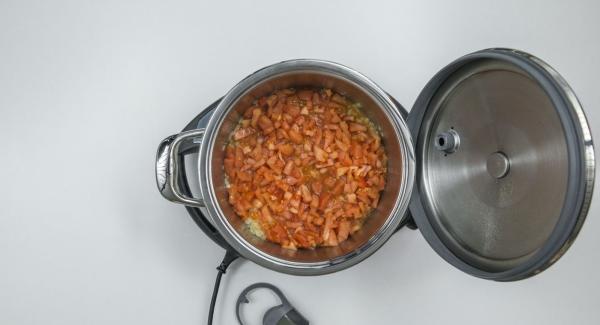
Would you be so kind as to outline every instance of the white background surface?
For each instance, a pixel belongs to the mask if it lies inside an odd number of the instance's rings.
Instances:
[[[0,120],[2,185],[0,189],[0,324],[204,324],[217,265],[224,253],[198,230],[183,208],[163,200],[154,186],[154,155],[159,140],[179,130],[204,107],[222,95],[246,75],[263,66],[285,59],[307,57],[334,60],[364,72],[409,109],[422,87],[440,68],[463,54],[487,47],[511,47],[529,51],[550,63],[569,81],[583,104],[596,136],[600,136],[599,46],[600,6],[598,1],[441,1],[436,3],[429,1],[252,1],[0,1]],[[435,254],[418,232],[403,230],[367,261],[341,273],[318,277],[294,277],[276,273],[246,262],[236,262],[225,277],[216,311],[215,324],[235,324],[233,306],[238,293],[251,282],[268,281],[278,285],[314,324],[600,324],[600,279],[598,275],[600,239],[600,199],[596,194],[585,226],[573,247],[556,265],[537,277],[514,283],[497,283],[473,278],[453,268]],[[247,308],[248,319],[258,324],[260,306]],[[267,293],[257,293],[265,304],[276,301]]]

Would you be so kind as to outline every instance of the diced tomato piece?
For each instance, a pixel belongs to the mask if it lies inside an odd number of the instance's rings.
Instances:
[[[319,209],[323,210],[324,209],[326,208],[328,204],[331,197],[331,193],[329,192],[324,192],[320,197],[319,205]]]
[[[279,146],[279,150],[283,155],[288,156],[289,156],[294,153],[294,149],[292,145],[288,144],[283,144]]]
[[[304,139],[300,133],[292,128],[291,128],[288,133],[290,138],[294,143],[298,144],[302,144]]]
[[[346,240],[348,238],[350,231],[350,224],[349,222],[344,220],[340,222],[338,227],[337,234],[337,238],[338,242],[342,242]]]

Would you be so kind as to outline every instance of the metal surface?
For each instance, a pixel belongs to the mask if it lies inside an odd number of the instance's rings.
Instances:
[[[313,60],[294,60],[276,64],[260,70],[246,78],[232,89],[222,100],[216,109],[207,126],[198,161],[198,167],[201,192],[206,204],[207,215],[228,244],[243,256],[258,264],[277,271],[299,275],[315,275],[335,272],[351,266],[365,259],[381,247],[403,221],[412,190],[414,178],[414,164],[413,147],[408,129],[400,115],[398,108],[387,94],[370,80],[353,70],[335,63]],[[368,218],[362,229],[338,247],[322,247],[312,250],[290,250],[257,238],[249,232],[240,218],[236,216],[228,202],[222,167],[224,145],[240,117],[240,112],[256,98],[278,89],[293,86],[327,87],[346,95],[362,104],[366,115],[381,128],[383,142],[389,157],[387,183],[378,207]]]
[[[507,270],[537,251],[548,238],[558,219],[565,196],[568,158],[564,132],[557,114],[550,100],[538,84],[527,76],[495,62],[481,61],[461,70],[439,90],[440,97],[434,98],[423,126],[433,135],[452,127],[461,134],[462,147],[453,155],[445,156],[427,143],[436,141],[426,132],[422,132],[424,149],[421,156],[424,172],[420,181],[428,195],[428,203],[443,231],[448,242],[463,258],[471,263],[490,270]],[[511,171],[504,178],[491,177],[487,168],[488,157],[499,151],[504,152],[512,162]]]
[[[435,76],[420,95],[410,116],[411,130],[416,142],[417,172],[418,181],[410,208],[422,233],[435,250],[452,264],[473,275],[496,280],[516,280],[538,273],[560,257],[575,237],[586,216],[593,187],[594,164],[591,137],[583,112],[572,91],[557,73],[539,60],[521,52],[500,49],[477,52],[455,61]],[[451,155],[439,150],[438,135],[450,129],[460,135],[460,147]]]
[[[179,151],[180,147],[184,141],[193,141],[197,143],[201,142],[202,137],[204,134],[204,129],[196,129],[167,137],[161,142],[157,151],[157,155],[155,168],[157,185],[159,192],[167,199],[173,202],[184,204],[188,206],[199,207],[203,207],[204,203],[202,198],[194,198],[182,193],[179,184],[181,169],[179,165]]]
[[[486,164],[486,168],[489,175],[496,179],[504,178],[508,173],[510,169],[510,162],[508,158],[504,153],[499,151],[491,154],[487,159]]]

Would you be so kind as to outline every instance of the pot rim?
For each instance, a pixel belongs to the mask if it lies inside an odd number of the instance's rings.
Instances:
[[[328,61],[309,59],[294,59],[273,64],[257,71],[243,79],[226,94],[216,108],[207,125],[198,157],[198,170],[200,189],[208,215],[213,224],[231,247],[244,257],[264,267],[285,273],[297,275],[317,275],[335,272],[357,264],[371,255],[388,240],[405,217],[413,190],[415,178],[415,161],[414,148],[408,127],[397,106],[386,92],[363,74],[340,64]],[[218,203],[212,179],[212,153],[216,136],[226,115],[238,100],[248,91],[264,81],[281,74],[301,71],[327,73],[346,79],[357,85],[360,89],[374,98],[391,119],[390,123],[399,137],[403,157],[402,180],[399,196],[385,223],[379,229],[367,242],[357,249],[347,254],[328,261],[316,262],[300,262],[287,260],[265,253],[248,242],[227,220]]]

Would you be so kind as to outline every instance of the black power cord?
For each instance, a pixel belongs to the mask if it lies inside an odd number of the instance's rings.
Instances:
[[[213,321],[213,317],[216,300],[218,293],[220,285],[222,275],[225,274],[227,269],[231,263],[239,257],[239,255],[231,250],[227,250],[222,262],[217,268],[218,271],[214,287],[211,301],[209,310],[208,321],[207,325],[212,325]]]

